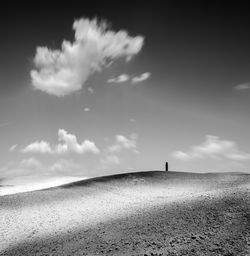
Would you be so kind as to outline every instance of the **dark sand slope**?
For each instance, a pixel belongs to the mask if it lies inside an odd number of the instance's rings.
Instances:
[[[0,255],[161,255],[250,255],[250,175],[242,174],[196,174],[167,172],[150,172],[119,175],[94,179],[60,187],[46,190],[0,197]]]

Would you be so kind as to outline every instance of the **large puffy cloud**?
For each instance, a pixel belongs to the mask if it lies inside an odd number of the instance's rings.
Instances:
[[[224,158],[233,160],[237,161],[238,160],[245,160],[250,159],[250,154],[243,152],[239,150],[237,145],[235,142],[226,140],[222,140],[218,137],[217,136],[207,135],[205,141],[200,145],[191,147],[191,149],[187,152],[177,151],[173,153],[173,157],[174,157],[181,160],[189,160],[203,158],[208,157],[218,159]]]
[[[36,141],[30,144],[23,149],[22,148],[21,152],[26,153],[32,152],[33,153],[53,153],[53,151],[49,143],[45,141],[41,140],[43,141]]]
[[[73,152],[71,153],[84,154],[90,152],[96,154],[100,153],[100,151],[97,147],[94,142],[87,140],[84,141],[80,144],[79,144],[75,135],[71,134],[66,131],[62,129],[58,129],[58,138],[59,142],[56,146],[51,146],[49,142],[43,141],[37,141],[27,146],[23,149],[22,148],[21,152],[26,153],[41,153],[46,154],[44,153],[51,154],[63,154]]]
[[[46,47],[37,47],[36,54],[34,59],[35,67],[37,68],[31,71],[31,77],[34,88],[41,90],[49,94],[59,96],[63,96],[71,93],[80,90],[90,75],[97,71],[100,71],[107,63],[119,58],[124,57],[129,60],[140,51],[143,45],[144,39],[142,36],[137,36],[133,37],[129,36],[127,32],[122,30],[117,32],[108,29],[108,27],[105,22],[98,23],[96,19],[91,20],[82,18],[73,22],[73,28],[75,31],[75,39],[73,43],[64,40],[62,44],[61,50],[53,50]]]
[[[72,134],[66,133],[68,132],[62,129],[59,129],[58,134],[58,138],[61,143],[57,145],[56,150],[56,152],[60,154],[62,153],[73,152],[79,154],[83,154],[87,152],[91,152],[95,154],[97,154],[100,152],[98,148],[96,146],[94,142],[87,140],[84,141],[80,144],[78,144],[76,136]]]

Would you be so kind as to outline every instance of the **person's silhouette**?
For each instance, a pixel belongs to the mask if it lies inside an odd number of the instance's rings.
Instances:
[[[166,162],[165,167],[165,171],[168,171],[168,162]]]

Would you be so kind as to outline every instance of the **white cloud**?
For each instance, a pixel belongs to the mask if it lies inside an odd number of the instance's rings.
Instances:
[[[29,158],[27,158],[23,159],[18,162],[13,161],[9,162],[5,165],[5,167],[0,170],[2,177],[8,177],[17,178],[22,176],[37,175],[38,175],[45,171],[45,169],[43,165],[40,161],[33,157]]]
[[[30,157],[32,158],[23,159],[20,163],[20,167],[26,167],[28,168],[33,167],[38,168],[42,167],[42,163],[38,160],[36,158]]]
[[[177,159],[184,160],[189,160],[191,158],[189,154],[181,151],[176,151],[174,152],[173,152],[172,156]]]
[[[86,107],[84,109],[85,112],[89,112],[90,110],[90,108]]]
[[[87,178],[82,174],[86,173],[86,170],[82,164],[77,164],[70,159],[62,159],[57,161],[51,165],[45,165],[41,163],[41,162],[34,158],[28,158],[24,159],[18,163],[10,163],[6,166],[0,170],[1,174],[1,177],[4,177],[4,181],[7,186],[0,192],[1,195],[16,193],[41,189],[47,188],[64,184]]]
[[[68,41],[64,40],[60,50],[53,50],[46,47],[37,47],[34,62],[37,69],[31,70],[31,77],[34,88],[56,96],[64,96],[76,91],[80,90],[90,75],[100,70],[113,60],[124,57],[128,60],[139,52],[143,46],[144,38],[141,36],[130,37],[127,32],[122,30],[117,32],[108,29],[108,27],[105,22],[98,23],[96,19],[91,20],[82,18],[73,22],[73,28],[75,31],[75,39],[72,43]]]
[[[130,76],[126,74],[122,74],[117,77],[109,79],[108,80],[107,82],[110,83],[122,83],[128,81],[130,78]]]
[[[117,77],[111,78],[106,81],[109,83],[122,83],[127,81],[131,79],[131,81],[133,84],[141,82],[146,80],[150,78],[151,74],[152,73],[146,72],[138,76],[131,77],[130,75],[126,74],[122,74]]]
[[[92,87],[88,87],[87,89],[90,94],[93,94],[94,93],[94,89]]]
[[[187,152],[177,151],[173,153],[173,157],[174,157],[181,160],[190,160],[200,158],[204,158],[208,157],[218,159],[224,158],[234,160],[245,160],[250,159],[250,154],[243,152],[239,150],[237,145],[235,142],[226,140],[222,140],[218,137],[217,136],[207,135],[206,138],[205,142],[204,142],[200,145],[191,147],[191,149]]]
[[[139,153],[137,149],[137,135],[135,134],[131,134],[128,138],[123,135],[116,135],[114,144],[111,145],[107,147],[104,151],[104,155],[102,159],[101,158],[101,162],[104,168],[111,165],[117,165],[121,163],[121,161],[117,154],[126,149],[129,150],[133,150],[131,151],[137,154]]]
[[[80,154],[83,154],[87,152],[91,152],[95,154],[97,154],[100,152],[98,148],[96,146],[94,142],[87,140],[84,141],[80,144],[78,144],[76,136],[72,134],[66,133],[68,132],[62,129],[59,129],[58,134],[58,138],[61,143],[57,145],[56,152],[60,153],[59,154],[68,152],[72,152]]]
[[[146,80],[150,78],[151,74],[152,73],[146,72],[138,76],[136,76],[131,79],[132,81],[132,83],[138,83]]]
[[[126,136],[120,135],[116,135],[116,140],[114,144],[108,147],[108,152],[119,152],[124,149],[133,149],[135,153],[139,153],[138,152],[136,148],[137,148],[137,135],[135,134],[131,134],[129,138],[124,137]]]
[[[22,148],[21,152],[26,153],[31,153],[29,152],[36,153],[53,153],[53,149],[52,151],[50,144],[48,142],[41,140],[43,141],[36,141],[30,144],[23,149]]]
[[[131,118],[131,119],[128,120],[133,123],[136,122],[136,119]]]
[[[241,91],[250,89],[250,83],[246,83],[244,84],[240,84],[234,87],[235,90],[237,90]]]
[[[133,133],[130,137],[130,139],[129,139],[122,135],[117,135],[116,138],[117,142],[125,148],[129,149],[130,148],[135,148],[136,146],[136,142],[137,136],[134,134]]]
[[[102,164],[106,166],[107,165],[116,165],[120,164],[120,160],[119,157],[113,154],[109,155],[106,155],[101,161]]]
[[[49,165],[48,169],[50,172],[69,173],[75,173],[73,174],[82,173],[84,170],[83,166],[82,164],[78,164],[69,159],[61,159],[57,161],[50,166]]]
[[[10,152],[14,152],[18,145],[19,144],[15,144],[11,146],[9,150]]]
[[[56,145],[52,147],[49,143],[45,141],[35,142],[22,149],[21,152],[26,153],[41,153],[46,154],[44,153],[51,154],[63,154],[73,152],[71,153],[84,154],[90,152],[96,154],[100,153],[100,151],[96,146],[94,142],[87,140],[84,141],[80,144],[79,144],[75,135],[71,134],[66,131],[62,129],[58,129],[58,136],[59,144]]]

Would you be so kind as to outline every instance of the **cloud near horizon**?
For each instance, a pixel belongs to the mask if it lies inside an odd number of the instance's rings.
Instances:
[[[97,147],[94,142],[87,140],[84,141],[80,144],[79,144],[75,135],[69,133],[63,129],[59,129],[58,132],[58,139],[59,143],[57,145],[51,146],[49,142],[43,141],[36,141],[30,144],[21,150],[22,153],[31,153],[52,154],[59,154],[57,155],[69,153],[84,154],[88,152],[96,154],[100,154],[100,150]]]
[[[115,142],[111,145],[107,147],[104,151],[104,155],[102,159],[101,160],[101,164],[105,167],[112,165],[118,165],[122,162],[121,161],[120,157],[117,156],[117,154],[126,149],[127,150],[132,150],[132,152],[138,154],[139,152],[137,149],[137,134],[132,134],[127,138],[126,136],[122,135],[116,135],[115,140]]]
[[[48,178],[53,177],[72,176],[77,176],[86,177],[86,170],[83,164],[76,163],[76,162],[69,158],[65,159],[59,159],[53,162],[48,164],[42,162],[35,157],[26,158],[22,159],[18,162],[12,162],[7,164],[4,168],[0,169],[1,177],[10,178],[27,177],[25,178],[32,177],[37,177],[39,183],[39,177],[46,177]]]
[[[221,159],[224,158],[237,161],[244,160],[249,160],[250,158],[250,154],[248,153],[243,152],[239,150],[237,145],[235,142],[226,140],[222,140],[218,137],[217,136],[207,135],[205,141],[200,145],[191,147],[191,149],[187,152],[180,151],[176,151],[171,155],[175,158],[181,160],[189,160],[207,158]]]
[[[100,155],[99,162],[103,168],[108,168],[108,167],[121,164],[123,155],[121,153],[125,150],[130,151],[133,153],[138,154],[137,145],[137,134],[132,134],[126,137],[126,136],[120,134],[115,136],[114,143],[106,146],[103,150],[99,150],[93,142],[86,140],[81,143],[78,143],[76,136],[62,129],[58,129],[58,144],[52,145],[46,141],[36,141],[30,144],[18,151],[24,154],[47,154],[58,157],[68,153],[83,154],[89,152]],[[1,175],[6,177],[27,176],[35,176],[48,175],[48,177],[52,175],[82,175],[86,176],[86,167],[89,163],[83,161],[79,158],[69,159],[69,157],[57,160],[49,164],[42,162],[32,155],[31,156],[20,160],[18,163],[11,162],[1,169]]]
[[[38,168],[42,167],[42,163],[40,161],[33,157],[29,157],[31,158],[26,158],[22,160],[21,161],[19,165],[20,167],[29,168],[29,167]]]
[[[64,173],[79,174],[83,173],[85,170],[85,169],[82,163],[80,164],[77,163],[72,161],[71,159],[59,159],[59,160],[55,162],[51,165],[48,168],[49,172],[52,173]]]
[[[68,41],[64,40],[60,50],[53,50],[46,47],[37,47],[34,62],[36,69],[31,70],[30,74],[31,76],[32,84],[34,88],[59,97],[70,94],[81,89],[91,74],[100,71],[112,61],[124,57],[128,61],[135,55],[139,53],[143,46],[144,40],[143,36],[137,36],[133,37],[129,36],[127,31],[121,30],[117,32],[110,30],[105,22],[98,22],[97,19],[89,20],[90,19],[81,18],[73,22],[73,29],[75,32],[75,38],[72,43]]]
[[[101,163],[103,166],[118,165],[121,163],[121,162],[118,156],[114,154],[107,154],[102,160],[101,158]]]

